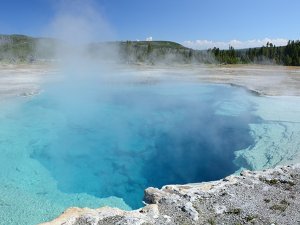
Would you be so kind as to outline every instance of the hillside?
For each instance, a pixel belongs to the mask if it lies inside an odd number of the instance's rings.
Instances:
[[[0,61],[18,62],[19,61],[30,61],[33,56],[33,54],[35,46],[35,39],[33,38],[21,35],[1,35],[0,38]]]
[[[55,46],[56,40],[48,38],[35,38],[23,35],[0,35],[0,62],[15,63],[28,63],[33,62],[39,60],[51,60],[54,56]]]
[[[214,60],[204,51],[200,51],[187,48],[177,43],[168,41],[128,41],[126,42],[119,42],[119,47],[120,57],[122,61],[126,61],[127,63],[142,62],[146,62],[151,64],[168,63],[189,63],[196,62],[209,63]]]
[[[94,58],[99,57],[103,59],[116,60],[126,64],[143,63],[151,64],[178,63],[204,63],[209,64],[213,63],[230,64],[249,64],[253,63],[264,64],[276,64],[283,65],[300,66],[300,41],[289,41],[288,46],[276,46],[271,43],[267,43],[267,45],[262,47],[246,49],[236,50],[231,46],[228,50],[221,50],[217,48],[206,50],[196,50],[185,47],[177,43],[169,41],[122,41],[120,42],[94,43],[87,46],[87,56]],[[37,38],[21,35],[0,35],[0,62],[17,63],[28,63],[38,61],[44,61],[55,60],[57,57],[54,51],[58,48],[67,44],[52,38]]]

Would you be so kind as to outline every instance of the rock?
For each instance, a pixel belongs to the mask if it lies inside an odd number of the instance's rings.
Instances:
[[[188,214],[192,219],[192,220],[196,221],[200,218],[198,216],[199,214],[195,209],[193,206],[192,202],[189,202],[185,203],[185,204],[182,209],[184,209],[182,210],[188,213]]]
[[[90,209],[70,208],[59,217],[51,222],[42,225],[94,225],[117,224],[132,224],[136,225],[145,224],[164,224],[240,224],[297,224],[300,220],[300,164],[292,166],[284,166],[262,171],[253,172],[251,171],[242,171],[240,176],[235,176],[232,175],[218,181],[184,185],[169,185],[165,186],[160,189],[154,188],[147,188],[145,191],[145,201],[149,204],[140,209],[132,211],[124,211],[119,209],[106,207],[98,209]]]
[[[144,198],[145,202],[151,204],[155,204],[159,202],[159,201],[165,194],[164,192],[159,190],[159,189],[151,187],[150,187],[146,189],[144,193]]]

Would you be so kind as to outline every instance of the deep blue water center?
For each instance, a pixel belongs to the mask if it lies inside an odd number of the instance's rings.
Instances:
[[[234,157],[234,151],[246,148],[254,143],[249,133],[249,124],[257,122],[258,118],[251,115],[251,105],[245,104],[241,107],[241,102],[235,102],[236,97],[247,95],[245,91],[232,87],[217,85],[204,85],[192,83],[175,83],[116,85],[109,87],[103,87],[99,90],[87,90],[83,93],[78,93],[71,96],[51,90],[30,101],[25,107],[25,111],[35,111],[35,120],[39,127],[35,132],[38,137],[31,144],[32,152],[31,157],[37,160],[46,167],[57,181],[59,190],[68,193],[87,193],[101,198],[111,196],[115,196],[123,198],[127,204],[134,208],[141,207],[144,189],[149,186],[160,187],[167,184],[181,184],[219,179],[234,172],[239,168],[233,163]],[[229,103],[230,113],[224,107],[224,103]]]

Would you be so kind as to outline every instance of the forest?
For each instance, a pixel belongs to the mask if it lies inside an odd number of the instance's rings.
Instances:
[[[278,47],[268,42],[266,45],[259,48],[251,48],[247,49],[235,50],[231,45],[228,50],[221,50],[218,48],[209,49],[208,52],[214,55],[215,59],[220,63],[231,64],[240,64],[238,63],[247,64],[251,63],[266,64],[274,64],[290,66],[300,66],[300,41],[298,40],[296,41],[290,40],[286,46],[280,46]]]
[[[291,66],[300,66],[300,40],[290,40],[286,46],[276,46],[269,42],[264,46],[255,48],[243,49],[235,49],[231,46],[225,50],[214,48],[206,50],[197,50],[188,48],[174,42],[168,41],[122,41],[99,43],[92,43],[87,45],[87,55],[94,58],[98,57],[107,60],[116,60],[123,63],[130,64],[140,63],[153,64],[191,63],[212,64],[271,64]],[[56,39],[46,38],[35,38],[23,35],[0,35],[0,62],[13,63],[28,63],[53,61],[57,59],[56,49],[68,43],[60,41]]]

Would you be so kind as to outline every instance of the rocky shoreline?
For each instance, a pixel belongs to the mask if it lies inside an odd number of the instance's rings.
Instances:
[[[115,208],[105,207],[97,209],[79,208],[71,208],[67,210],[59,217],[51,222],[41,224],[45,225],[94,225],[117,224],[131,224],[135,225],[166,224],[246,224],[300,224],[300,163],[292,166],[282,166],[262,171],[242,171],[240,175],[232,175],[218,181],[207,182],[194,184],[180,185],[166,185],[162,189],[150,188],[145,189],[145,198],[146,206],[137,210],[131,211],[125,211]]]

